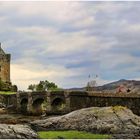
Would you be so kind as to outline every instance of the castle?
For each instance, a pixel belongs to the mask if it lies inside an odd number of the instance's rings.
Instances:
[[[1,81],[6,83],[10,83],[10,63],[11,55],[10,54],[6,54],[1,47],[1,42],[0,45],[0,79]]]

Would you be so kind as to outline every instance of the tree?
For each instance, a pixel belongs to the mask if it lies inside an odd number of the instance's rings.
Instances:
[[[36,91],[44,91],[43,83],[40,81],[41,82],[37,85],[36,86]]]
[[[32,84],[28,86],[28,90],[35,91],[36,85],[34,84]]]
[[[47,80],[43,81],[41,81],[37,84],[36,85],[34,84],[29,85],[28,89],[34,91],[43,91],[50,90],[54,90],[58,89],[58,87],[55,83],[51,82],[50,82]]]
[[[55,83],[51,82],[50,84],[49,82],[47,86],[48,90],[54,90],[58,88],[58,87]]]
[[[16,85],[13,85],[11,90],[14,92],[17,92],[18,89]]]
[[[16,85],[12,85],[12,83],[10,82],[3,82],[0,78],[0,91],[12,91],[16,92],[18,89]]]

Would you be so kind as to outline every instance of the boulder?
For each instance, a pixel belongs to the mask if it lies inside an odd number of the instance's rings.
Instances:
[[[20,125],[18,124],[14,125],[0,124],[0,139],[32,139],[37,138],[37,134],[27,125]]]
[[[31,122],[31,125],[34,129],[39,130],[77,130],[86,131],[94,133],[105,134],[111,134],[112,136],[112,138],[140,138],[140,117],[132,113],[133,112],[125,107],[117,106],[113,107],[92,107],[78,110],[62,116],[53,117],[46,119],[42,120],[38,120]]]

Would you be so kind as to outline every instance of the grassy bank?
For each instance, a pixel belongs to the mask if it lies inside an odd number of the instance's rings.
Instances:
[[[6,95],[16,94],[16,92],[6,91],[0,91],[0,94],[8,94]]]
[[[76,131],[70,130],[72,131],[68,130],[70,131],[42,131],[38,132],[39,138],[42,139],[107,139],[112,137],[110,135],[94,134],[88,132],[80,131]]]

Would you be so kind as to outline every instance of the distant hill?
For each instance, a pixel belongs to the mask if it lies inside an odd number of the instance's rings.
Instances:
[[[107,90],[113,90],[117,89],[120,85],[123,85],[128,88],[132,90],[130,91],[140,91],[140,81],[132,80],[128,80],[122,79],[120,80],[106,84],[102,86],[97,86],[94,90],[100,91]],[[85,90],[85,87],[81,87],[83,88],[71,88],[68,90],[78,90],[82,91]]]
[[[106,85],[96,87],[97,90],[113,90],[117,88],[121,85],[122,85],[132,90],[135,89],[140,89],[140,81],[132,80],[128,80],[122,79],[118,81],[116,81],[108,84],[104,84]]]

